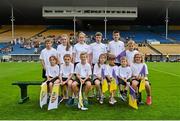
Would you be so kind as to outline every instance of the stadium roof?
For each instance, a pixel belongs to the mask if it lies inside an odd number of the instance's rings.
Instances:
[[[134,21],[131,23],[138,24],[164,24],[165,22],[165,10],[167,6],[169,9],[169,20],[170,24],[178,24],[178,20],[180,20],[179,12],[180,10],[180,0],[1,0],[0,7],[0,24],[10,24],[11,8],[12,5],[14,8],[14,13],[16,21],[16,24],[46,24],[50,21],[52,21],[53,20],[48,20],[42,17],[42,6],[93,6],[99,6],[118,7],[138,7],[138,18]]]

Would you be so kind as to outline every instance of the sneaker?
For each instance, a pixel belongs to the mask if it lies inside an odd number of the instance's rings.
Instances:
[[[118,101],[114,98],[112,98],[113,105],[114,104]]]
[[[104,98],[102,96],[99,101],[100,104],[103,104],[104,100]]]
[[[123,93],[122,97],[123,97],[126,102],[127,100],[127,94],[125,93]]]
[[[124,102],[127,100],[121,95],[120,94],[120,99]]]
[[[114,103],[112,98],[109,99],[109,104],[113,105]]]
[[[74,101],[73,106],[78,106],[78,98],[74,98]]]
[[[152,103],[151,96],[147,96],[147,97],[146,101],[147,105],[151,105]]]
[[[89,103],[88,104],[88,99],[84,99],[83,103],[85,107],[88,107]]]
[[[69,105],[73,105],[73,103],[74,99],[71,97],[70,97],[67,102],[66,104]]]
[[[58,96],[58,106],[63,100],[64,99],[60,96]]]

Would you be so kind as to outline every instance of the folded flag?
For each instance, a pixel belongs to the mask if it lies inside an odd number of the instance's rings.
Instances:
[[[115,91],[117,88],[116,80],[113,78],[110,83],[110,92]]]
[[[135,90],[129,85],[128,84],[129,88],[129,105],[134,108],[137,109],[138,109],[136,95]]]
[[[108,84],[106,79],[105,78],[105,72],[104,71],[106,70],[102,69],[101,72],[101,76],[103,80],[102,81],[102,91],[104,94],[107,90],[108,92]]]
[[[47,85],[45,81],[44,84],[43,82],[41,86],[40,97],[40,105],[41,109],[46,103],[47,105],[47,96],[48,98],[47,89]]]
[[[145,79],[143,79],[140,81],[139,92],[143,92],[141,91],[145,90]],[[145,66],[144,64],[139,74],[140,76],[145,77],[145,73],[146,75],[145,70]]]
[[[49,103],[48,108],[48,110],[54,109],[58,108],[58,103],[59,89],[59,84],[54,84],[52,91],[52,92]]]
[[[116,58],[116,59],[120,60],[120,58],[126,56],[126,50],[122,51]]]

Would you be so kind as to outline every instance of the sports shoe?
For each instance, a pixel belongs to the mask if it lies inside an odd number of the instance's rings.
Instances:
[[[121,95],[120,94],[120,99],[124,102],[127,100]]]
[[[60,96],[58,96],[58,106],[63,100],[64,99]]]
[[[88,104],[88,99],[84,99],[83,103],[85,107],[88,107],[89,103]]]
[[[146,101],[147,105],[151,105],[152,103],[151,96],[147,96],[147,97]]]
[[[100,104],[103,104],[104,100],[104,99],[101,95],[101,97],[99,101]]]
[[[67,102],[66,104],[70,106],[74,104],[73,103],[74,99],[71,97],[70,97]]]
[[[78,106],[78,98],[74,98],[74,101],[73,106]]]
[[[114,105],[117,101],[114,97],[113,97],[112,100]]]
[[[109,104],[114,105],[116,103],[114,102],[118,102],[113,98],[111,97],[109,101]]]

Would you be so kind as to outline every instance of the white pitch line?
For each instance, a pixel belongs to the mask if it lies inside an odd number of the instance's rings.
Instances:
[[[160,72],[173,76],[180,77],[180,75],[175,74],[164,71],[159,70],[154,68],[150,68],[148,69]]]

